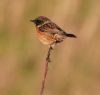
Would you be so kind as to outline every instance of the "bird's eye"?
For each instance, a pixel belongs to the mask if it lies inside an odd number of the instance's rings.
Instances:
[[[39,25],[43,23],[44,22],[40,20],[36,20],[36,25]]]
[[[42,21],[41,20],[37,20],[37,23],[41,23]]]

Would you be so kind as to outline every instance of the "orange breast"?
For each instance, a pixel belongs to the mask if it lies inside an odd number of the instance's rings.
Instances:
[[[49,45],[53,43],[54,41],[55,43],[55,40],[52,35],[51,35],[46,32],[42,32],[37,29],[36,28],[37,32],[37,35],[39,40],[44,44]]]

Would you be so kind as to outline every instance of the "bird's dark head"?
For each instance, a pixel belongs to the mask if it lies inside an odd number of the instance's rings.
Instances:
[[[47,17],[41,16],[39,16],[39,17],[33,20],[29,20],[32,22],[37,26],[41,25],[48,21],[50,21]]]

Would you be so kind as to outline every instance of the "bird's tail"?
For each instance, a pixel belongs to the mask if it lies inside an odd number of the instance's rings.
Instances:
[[[64,34],[68,37],[77,38],[74,34],[65,33],[67,34]]]

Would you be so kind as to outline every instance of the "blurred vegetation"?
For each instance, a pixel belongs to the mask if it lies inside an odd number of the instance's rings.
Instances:
[[[29,20],[41,15],[46,16],[51,19],[65,30],[73,33],[77,35],[78,39],[68,39],[59,45],[56,46],[54,51],[52,54],[52,62],[49,66],[49,70],[46,84],[45,93],[47,95],[100,95],[100,0],[27,0],[1,0],[0,3],[0,95],[38,95],[40,90],[41,80],[43,78],[44,64],[45,58],[47,51],[48,47],[41,44],[37,39],[34,26]]]

